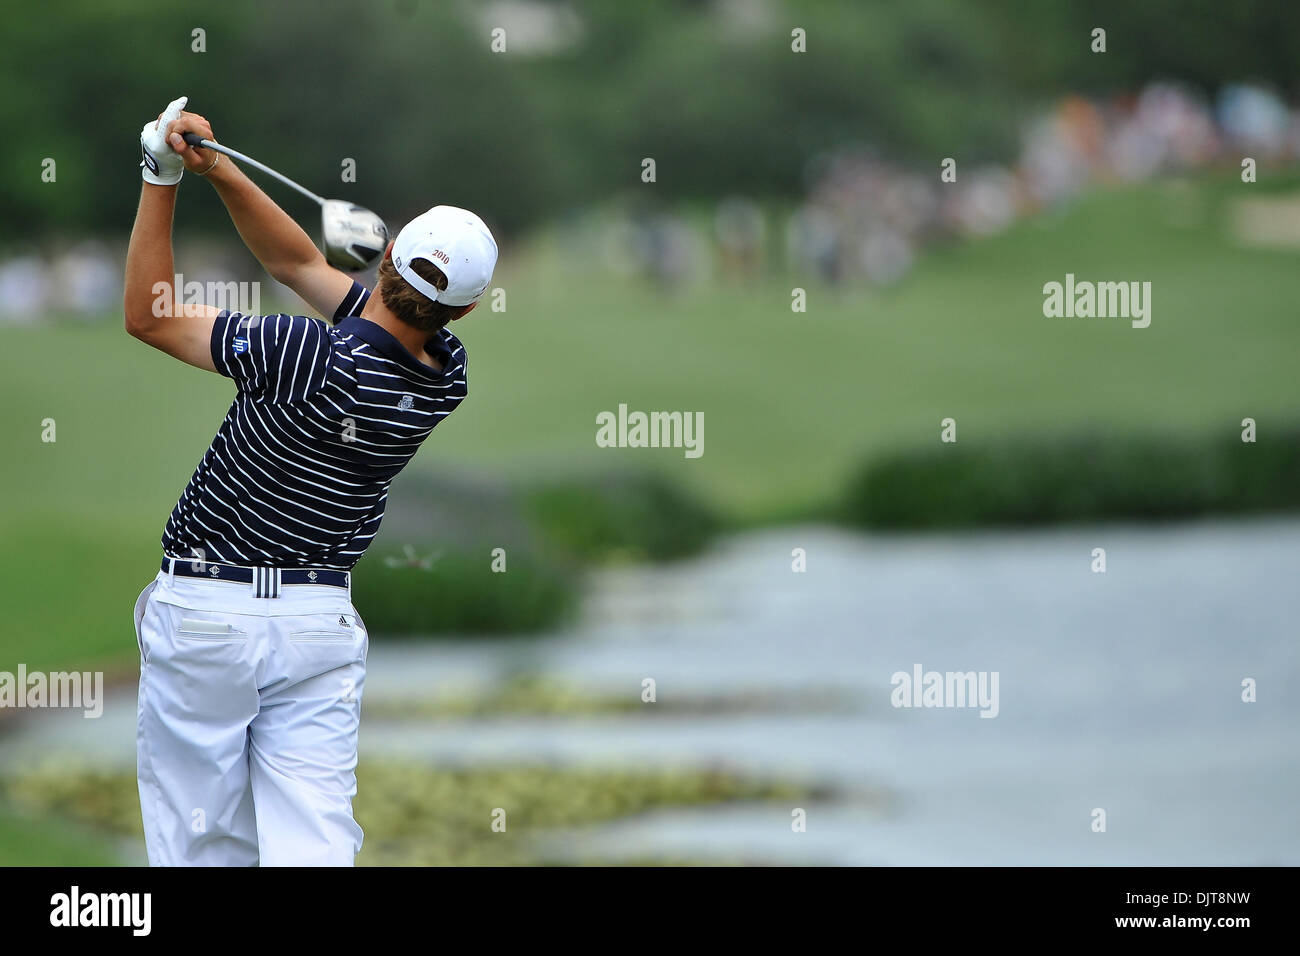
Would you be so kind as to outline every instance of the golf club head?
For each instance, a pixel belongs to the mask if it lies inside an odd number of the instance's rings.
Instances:
[[[381,256],[389,241],[389,231],[383,220],[370,210],[343,200],[325,200],[322,205],[322,233],[325,257],[332,266],[345,271],[355,272],[368,268]]]

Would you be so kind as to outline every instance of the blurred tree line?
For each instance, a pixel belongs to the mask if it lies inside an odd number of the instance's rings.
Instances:
[[[899,158],[929,163],[951,154],[975,162],[1011,156],[1025,111],[1066,91],[1107,94],[1162,76],[1187,81],[1209,92],[1226,80],[1261,79],[1291,96],[1300,55],[1300,5],[1288,0],[1090,0],[1084,4],[1009,0],[803,0],[698,0],[475,3],[404,0],[179,4],[173,0],[76,0],[20,7],[7,0],[0,60],[4,182],[0,210],[12,242],[56,232],[119,234],[129,228],[137,198],[134,172],[139,126],[182,92],[213,124],[218,136],[328,196],[355,199],[397,222],[437,201],[482,208],[503,232],[517,231],[609,195],[653,187],[656,200],[798,195],[812,160],[834,147],[869,144]],[[522,11],[578,24],[577,38],[545,55],[510,44],[499,54],[490,47],[495,16],[507,24]],[[224,217],[216,198],[192,186],[179,214],[188,226],[220,227]],[[309,205],[273,184],[267,189],[301,216]],[[1098,25],[1108,32],[1106,54],[1091,53],[1089,32]],[[646,188],[640,180],[642,158],[655,158],[658,182]],[[807,53],[792,53],[790,31],[806,30]],[[339,179],[345,157],[357,162],[356,183]],[[44,159],[56,160],[56,183],[41,180]],[[192,52],[193,29],[205,30],[206,52]]]

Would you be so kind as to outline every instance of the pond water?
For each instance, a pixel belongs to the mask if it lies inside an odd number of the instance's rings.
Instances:
[[[773,529],[733,536],[700,560],[667,566],[615,568],[596,575],[580,623],[565,633],[538,639],[413,642],[373,638],[365,700],[426,698],[522,673],[539,673],[597,692],[640,696],[643,679],[655,680],[658,709],[568,718],[363,719],[362,755],[447,763],[539,762],[629,767],[721,767],[833,786],[839,795],[807,804],[807,833],[792,833],[790,806],[731,806],[658,814],[554,837],[554,851],[588,857],[659,856],[851,864],[1300,864],[1300,632],[1300,521],[1290,519],[957,535],[875,536],[810,526]],[[134,704],[130,689],[113,698],[101,720],[46,715],[0,743],[0,762],[73,749],[89,760],[133,766]],[[891,675],[923,671],[998,672],[997,715],[989,720],[970,707],[895,708]],[[691,701],[742,692],[770,702],[740,711],[701,712]],[[1106,573],[1092,571],[1094,547],[1106,549]],[[807,571],[791,571],[794,548],[806,551]],[[1245,679],[1257,682],[1257,702],[1242,701]],[[1106,811],[1106,832],[1092,832],[1096,808]]]

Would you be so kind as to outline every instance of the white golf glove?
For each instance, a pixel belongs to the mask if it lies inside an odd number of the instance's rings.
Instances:
[[[183,96],[170,103],[159,118],[143,127],[140,138],[142,153],[141,169],[143,181],[157,185],[174,185],[180,182],[185,168],[183,160],[164,139],[167,126],[179,117],[187,102],[187,97]]]

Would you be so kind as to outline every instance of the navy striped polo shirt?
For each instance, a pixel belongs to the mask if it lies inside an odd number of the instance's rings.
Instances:
[[[236,382],[238,391],[216,435],[167,522],[162,541],[165,555],[247,566],[310,567],[350,570],[369,546],[381,523],[391,480],[407,464],[434,427],[460,404],[467,394],[466,353],[459,340],[445,328],[431,338],[425,349],[442,363],[442,373],[420,362],[383,328],[359,316],[371,292],[357,282],[335,314],[333,328],[314,318],[281,314],[255,317],[222,310],[216,317],[210,342],[215,369]]]

